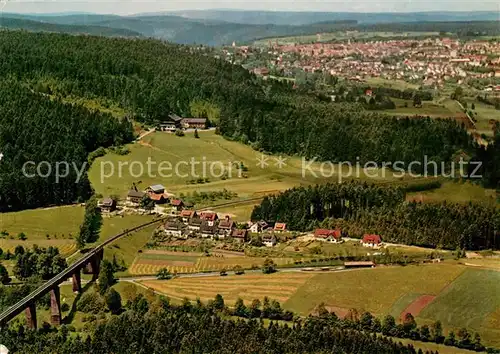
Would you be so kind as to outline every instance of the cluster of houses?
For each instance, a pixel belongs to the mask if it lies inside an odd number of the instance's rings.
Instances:
[[[174,114],[170,114],[166,118],[162,120],[158,127],[158,130],[174,132],[178,130],[185,129],[204,129],[208,128],[208,120],[205,118],[182,118]]]
[[[276,223],[272,226],[263,221],[239,225],[228,216],[220,220],[217,213],[206,211],[198,212],[195,210],[184,209],[175,217],[170,218],[163,226],[163,234],[181,239],[187,239],[191,237],[199,237],[209,239],[232,239],[238,242],[245,243],[250,240],[250,233],[259,233],[264,232],[261,238],[264,245],[268,247],[276,246],[277,240],[275,233],[286,232],[286,224],[280,223]]]

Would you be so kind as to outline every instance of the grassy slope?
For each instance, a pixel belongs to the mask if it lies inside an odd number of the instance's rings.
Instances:
[[[436,295],[463,271],[464,267],[445,264],[437,266],[384,267],[318,275],[312,279],[293,296],[285,305],[303,314],[309,313],[319,303],[324,302],[328,305],[344,308],[357,308],[366,310],[378,315],[383,315],[390,312],[391,306],[404,294],[417,292],[425,294]]]
[[[500,330],[498,327],[494,328],[487,320],[490,315],[500,309],[500,272],[491,270],[468,269],[463,273],[420,313],[419,317],[431,320],[440,320],[444,326],[459,328],[464,327],[470,330],[476,330],[481,333],[485,333],[484,337],[489,341],[495,341],[497,346],[500,342]]]
[[[188,134],[184,137],[178,137],[172,134],[160,132],[153,133],[144,138],[140,144],[136,143],[130,146],[131,154],[124,156],[110,154],[96,160],[90,172],[90,178],[94,187],[98,193],[105,195],[115,194],[124,196],[133,183],[141,182],[140,187],[144,188],[155,183],[161,183],[166,186],[169,191],[176,193],[213,190],[226,188],[237,193],[242,197],[256,197],[290,188],[297,185],[324,182],[327,178],[316,177],[309,173],[302,177],[302,160],[298,158],[287,158],[286,165],[281,169],[275,166],[274,157],[268,156],[269,166],[263,169],[257,166],[257,159],[261,155],[249,146],[226,140],[210,131],[200,132],[200,139],[194,139],[193,134]],[[200,162],[205,158],[207,162],[220,161],[227,167],[231,162],[242,161],[249,171],[242,173],[248,177],[239,178],[237,170],[233,169],[233,177],[226,180],[218,178],[210,178],[210,183],[189,185],[188,181],[196,178],[187,167],[181,166],[180,170],[181,174],[189,174],[190,176],[177,176],[171,171],[164,171],[165,175],[172,173],[173,176],[161,177],[158,173],[158,165],[165,160],[174,166],[181,161],[189,161],[193,158]],[[119,162],[138,161],[144,163],[145,171],[141,177],[132,177],[140,172],[139,168],[130,171],[128,166],[124,166],[119,174]],[[381,175],[373,181],[388,181],[395,180],[388,171],[385,177]],[[147,164],[148,158],[157,163],[152,169],[151,177],[147,173]],[[109,178],[101,178],[111,172],[111,163],[115,168],[115,174]],[[328,180],[338,182],[338,172]],[[313,164],[314,171],[319,171],[319,164]],[[195,174],[200,174],[202,167],[198,166]],[[360,174],[361,179],[366,179],[366,175]],[[215,173],[219,172],[219,168],[215,168]]]

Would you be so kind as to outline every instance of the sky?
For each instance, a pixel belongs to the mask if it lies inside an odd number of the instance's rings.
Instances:
[[[0,10],[4,12],[28,13],[90,12],[95,13],[127,15],[148,12],[155,12],[197,9],[231,9],[254,10],[307,11],[353,12],[406,12],[429,11],[500,11],[500,0],[363,0],[232,0],[179,0],[175,1],[169,0],[89,0],[85,1],[77,0],[0,0]]]

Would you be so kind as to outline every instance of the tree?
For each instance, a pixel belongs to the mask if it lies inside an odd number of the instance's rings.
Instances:
[[[24,254],[25,252],[25,250],[23,246],[19,245],[15,247],[14,254],[16,258]]]
[[[240,265],[235,265],[237,266],[234,266],[233,270],[236,275],[241,275],[245,273],[243,269]]]
[[[198,130],[196,128],[194,132],[194,137],[197,139],[201,138],[199,136]]]
[[[20,232],[17,237],[18,239],[23,241],[27,239],[27,237],[25,233],[24,232]]]
[[[420,340],[425,341],[423,342],[428,342],[431,338],[430,331],[428,325],[423,325],[420,329]]]
[[[262,272],[265,274],[270,274],[276,272],[276,265],[272,259],[268,258],[264,261],[264,263],[262,268]]]
[[[115,282],[115,280],[113,272],[114,272],[113,268],[112,263],[107,260],[103,260],[101,264],[100,269],[98,280],[98,285],[99,291],[101,295],[104,295],[107,291]]]
[[[261,308],[261,303],[259,299],[254,299],[251,304],[249,308],[249,314],[251,318],[256,318],[260,317],[261,313],[260,306]]]
[[[220,311],[224,309],[225,305],[224,300],[222,296],[223,295],[217,294],[214,299],[213,305],[212,303],[214,309]]]
[[[364,330],[369,330],[372,328],[374,316],[369,312],[364,312],[361,317],[360,322],[361,325]]]
[[[475,110],[476,106],[475,108],[475,103],[472,103],[471,105],[471,109],[474,110]]]
[[[395,328],[396,327],[396,323],[394,317],[390,315],[387,315],[384,319],[382,325],[382,333],[385,335],[390,335]]]
[[[144,195],[140,203],[140,207],[148,211],[150,211],[154,209],[155,207],[155,203],[148,195]]]
[[[86,203],[84,219],[82,224],[80,227],[79,233],[76,239],[77,245],[81,250],[87,243],[92,243],[97,241],[99,237],[100,230],[102,225],[102,218],[100,210],[98,207],[98,201],[97,196],[93,195]]]
[[[234,310],[234,314],[237,316],[242,317],[246,317],[248,316],[248,312],[247,308],[244,304],[243,300],[240,298],[238,298],[235,303]]]
[[[456,346],[456,340],[454,331],[450,331],[448,335],[444,341],[444,344],[448,346]]]
[[[324,317],[329,315],[329,311],[327,310],[324,302],[321,302],[321,303],[317,305],[314,312],[320,317]]]
[[[417,325],[415,320],[412,314],[410,313],[406,313],[403,322],[403,328],[406,335],[409,336],[411,332],[417,328]]]
[[[113,314],[118,314],[122,307],[121,298],[120,294],[115,290],[111,288],[106,292],[105,299],[105,301],[108,308]]]
[[[443,334],[442,325],[440,321],[435,321],[431,326],[431,333],[432,341],[439,344],[444,342],[444,338]]]
[[[163,268],[159,270],[157,274],[157,278],[160,280],[168,280],[172,278],[172,274],[169,272],[168,268]]]
[[[0,282],[5,285],[9,283],[11,279],[10,278],[8,272],[6,268],[3,264],[0,263]]]
[[[413,106],[416,107],[420,107],[422,105],[422,101],[420,96],[421,95],[415,94],[413,98]]]

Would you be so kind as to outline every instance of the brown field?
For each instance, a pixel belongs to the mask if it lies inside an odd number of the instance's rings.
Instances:
[[[291,296],[309,279],[315,274],[295,273],[277,273],[263,276],[262,274],[252,274],[241,276],[232,275],[234,276],[220,277],[214,276],[199,278],[181,278],[165,281],[156,280],[152,281],[143,281],[141,284],[175,299],[182,299],[186,297],[192,300],[199,298],[203,301],[207,301],[214,298],[215,294],[221,294],[228,305],[234,304],[238,297],[242,298],[245,302],[250,302],[254,299],[258,299],[262,300],[265,296],[283,303]]]
[[[431,302],[437,297],[433,295],[422,295],[413,302],[401,313],[400,317],[401,321],[403,321],[407,313],[411,314],[415,317],[419,315],[422,310]]]

